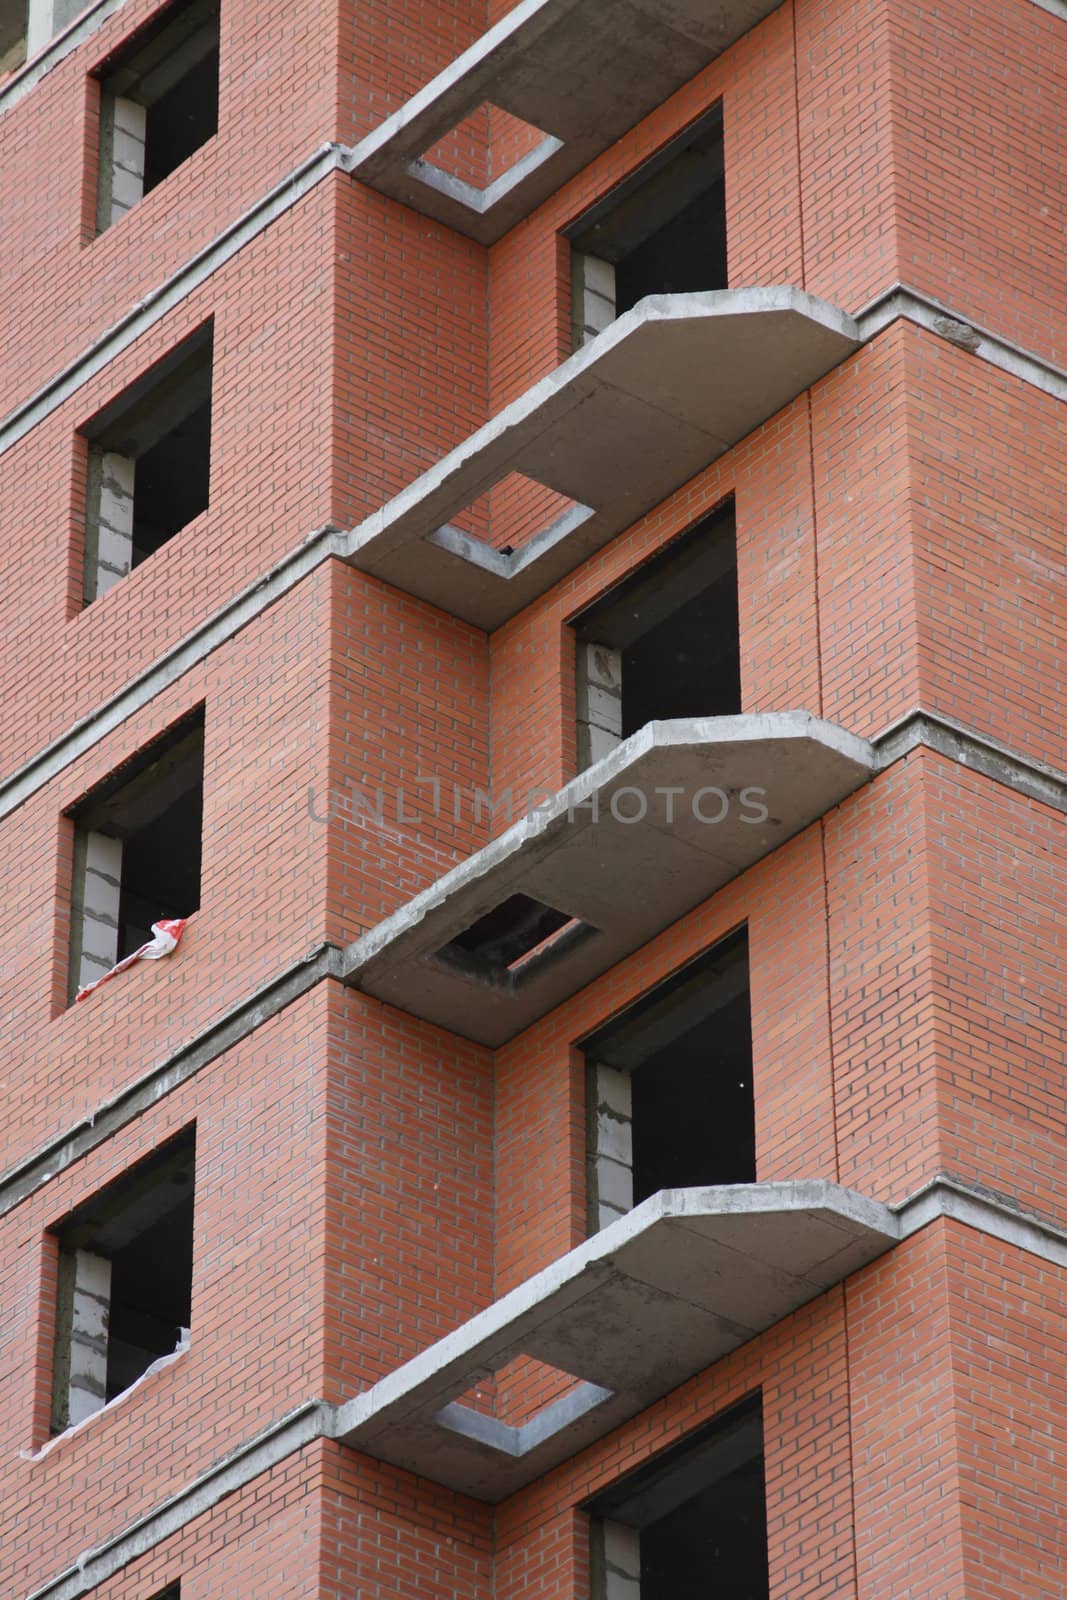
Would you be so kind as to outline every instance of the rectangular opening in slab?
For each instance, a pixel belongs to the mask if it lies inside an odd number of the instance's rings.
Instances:
[[[436,952],[435,959],[498,987],[513,988],[526,981],[549,962],[560,959],[597,930],[570,914],[521,893],[516,893],[488,911]]]
[[[761,1401],[754,1397],[618,1483],[586,1505],[591,1517],[592,1594],[595,1600],[705,1600],[714,1595],[739,1600],[767,1600],[769,1589],[764,1451]]]
[[[195,1167],[195,1130],[189,1129],[84,1203],[51,1230],[58,1241],[57,1317],[53,1377],[52,1432],[60,1432],[86,1418],[132,1385],[160,1358],[174,1353],[187,1343],[191,1320]]]
[[[511,471],[491,488],[464,507],[431,536],[434,542],[465,555],[470,559],[508,557],[532,547],[543,548],[566,536],[594,514],[593,509],[524,474]]]
[[[464,1394],[435,1414],[438,1426],[513,1458],[520,1458],[574,1424],[613,1396],[614,1391],[581,1380],[556,1368],[521,1356],[492,1376],[485,1375]]]
[[[193,0],[169,7],[110,57],[96,73],[100,83],[100,144],[98,168],[98,231],[108,228],[217,133],[219,96],[219,0]]]
[[[591,1232],[607,1226],[650,1195],[666,1189],[755,1182],[755,1129],[747,936],[741,929],[675,974],[581,1042],[587,1073],[587,1186]]]
[[[723,289],[727,287],[726,225],[721,107],[715,108],[603,199],[566,232],[571,244],[574,344],[579,349],[647,295]]]
[[[409,165],[409,174],[428,186],[437,189],[471,210],[482,212],[562,146],[559,140],[488,101],[481,103]]]
[[[81,430],[88,442],[88,460],[83,597],[86,606],[113,587],[209,506],[212,412],[213,326],[210,322],[197,330],[89,421]]]
[[[571,621],[576,635],[577,691],[577,746],[580,771],[601,758],[650,720],[738,714],[741,709],[740,656],[735,522],[732,501],[713,512]]]
[[[110,777],[73,809],[74,839],[69,997],[96,979],[151,938],[151,925],[161,919],[189,917],[199,907],[203,802],[204,713],[201,707]]]

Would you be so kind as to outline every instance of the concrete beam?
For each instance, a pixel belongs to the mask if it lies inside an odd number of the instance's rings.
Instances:
[[[335,1434],[343,1443],[479,1499],[497,1503],[596,1440],[681,1383],[884,1253],[900,1239],[900,1221],[888,1208],[828,1182],[814,1181],[661,1191],[337,1411]],[[457,1396],[523,1354],[582,1379],[581,1385],[549,1409],[553,1416],[516,1429],[456,1405]]]
[[[341,972],[347,982],[389,1003],[487,1045],[501,1045],[866,783],[876,770],[876,755],[869,743],[800,711],[650,723],[553,797],[346,949]],[[528,896],[587,925],[585,936],[564,938],[541,957],[492,976],[474,974],[460,952],[441,958],[443,947],[516,893]]]
[[[825,375],[859,347],[858,328],[846,314],[794,287],[772,287],[647,297],[348,535],[343,552],[353,565],[480,627],[494,629],[574,570],[580,563]],[[507,556],[451,526],[450,519],[513,471],[548,486],[576,502],[575,512]]]
[[[365,183],[487,245],[494,242],[775,8],[781,0],[611,0],[521,0],[507,15],[353,150],[348,168]],[[420,158],[447,133],[487,101],[541,130],[546,140],[533,154],[481,190],[458,180]]]

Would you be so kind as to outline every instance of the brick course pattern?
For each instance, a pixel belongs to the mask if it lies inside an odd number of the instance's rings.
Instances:
[[[1061,18],[1033,0],[787,0],[488,249],[332,168],[197,284],[120,338],[120,322],[324,147],[354,145],[511,9],[506,0],[387,0],[274,9],[223,0],[219,132],[117,223],[94,237],[100,67],[161,5],[125,1],[0,117],[0,271],[9,336],[0,349],[0,414],[42,400],[40,416],[0,460],[0,772],[15,774],[323,528],[352,529],[569,356],[572,341],[569,227],[698,117],[722,106],[729,287],[794,284],[856,315],[900,284],[1046,362],[1067,364],[1062,282],[1067,38]],[[735,929],[748,930],[757,1180],[826,1179],[896,1207],[941,1174],[1038,1219],[1054,1242],[1067,1227],[1063,1054],[1063,814],[962,762],[920,747],[495,1051],[324,977],[23,1198],[0,1218],[0,1600],[24,1600],[301,1403],[352,1399],[587,1238],[585,1062],[576,1042]],[[743,712],[806,710],[868,739],[920,709],[1057,769],[1066,768],[1063,401],[940,332],[900,319],[490,634],[328,557],[72,759],[0,822],[0,1173],[34,1156],[312,952],[354,941],[501,833],[533,794],[557,791],[577,771],[574,617],[717,506],[734,503]],[[757,1390],[763,1396],[770,1600],[1060,1600],[1067,1589],[1063,1266],[959,1221],[938,1220],[494,1508],[324,1438],[302,1446],[96,1583],[96,1600],[146,1600],[180,1578],[182,1600],[590,1600],[588,1498]],[[198,1147],[190,1347],[66,1435],[48,1439],[57,1294],[56,1224],[168,1139],[195,1123]],[[76,1008],[67,1004],[75,805],[168,728],[202,705],[205,721],[202,899],[174,956],[134,968]],[[98,600],[82,606],[89,420],[209,318],[214,330],[210,506]],[[489,103],[437,144],[435,161],[480,184],[531,148],[531,130]],[[478,1379],[465,1403],[514,1426],[572,1387],[574,1379],[524,1357]],[[555,503],[546,489],[506,480],[457,519],[495,546],[521,547]]]

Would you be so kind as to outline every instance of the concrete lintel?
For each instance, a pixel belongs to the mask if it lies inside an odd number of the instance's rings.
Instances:
[[[369,994],[486,1045],[501,1045],[869,781],[877,765],[872,745],[803,711],[652,722],[539,807],[350,946],[343,957],[343,978]],[[509,968],[489,980],[439,953],[458,935],[516,893],[543,902],[592,930],[527,963],[518,976]]]
[[[479,1499],[498,1502],[594,1441],[688,1378],[875,1259],[900,1240],[900,1223],[889,1208],[830,1183],[801,1181],[660,1192],[339,1410],[334,1433],[342,1442]],[[518,1430],[468,1411],[458,1428],[456,1396],[522,1353],[583,1380],[568,1394]]]
[[[346,165],[361,181],[483,243],[493,243],[775,8],[776,0],[632,0],[524,0],[349,153]],[[420,159],[442,137],[483,104],[491,103],[541,130],[546,137],[541,149],[481,191],[458,181]]]
[[[603,545],[845,360],[859,347],[859,330],[848,315],[792,286],[778,286],[647,297],[344,537],[344,554],[352,564],[479,627],[493,629],[545,592]],[[574,508],[508,558],[457,532],[451,519],[513,471],[546,485],[575,502]]]

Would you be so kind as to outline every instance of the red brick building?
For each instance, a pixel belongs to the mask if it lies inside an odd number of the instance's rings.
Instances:
[[[1064,830],[1067,7],[1062,0],[409,0],[257,6],[246,0],[5,0],[0,9],[2,688],[0,1590],[3,1600],[692,1600],[1060,1600],[1067,1591],[1067,1203],[1062,991]],[[186,920],[178,948],[74,1000],[167,917]]]

